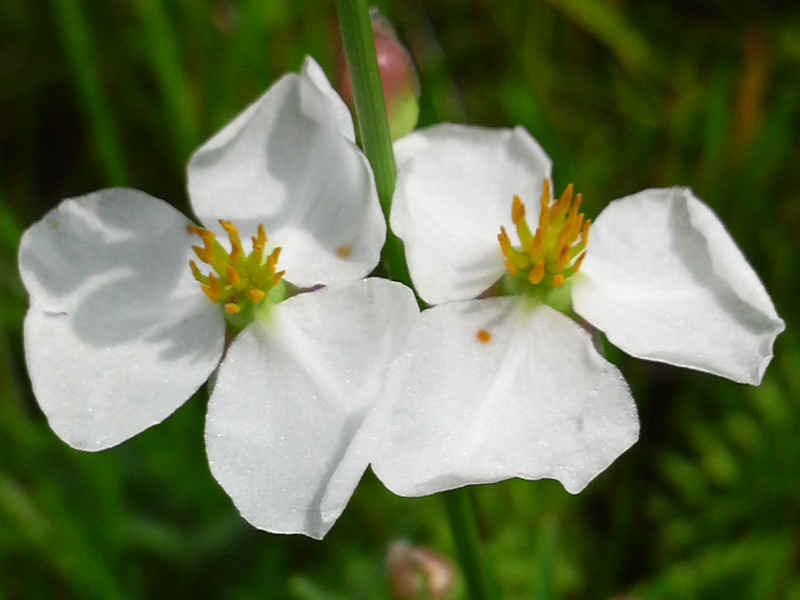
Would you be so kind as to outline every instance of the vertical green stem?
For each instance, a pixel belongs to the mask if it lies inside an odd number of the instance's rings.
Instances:
[[[384,214],[388,217],[396,176],[396,168],[380,79],[371,21],[366,0],[336,0],[337,9],[347,63],[349,68],[357,116],[357,120],[365,153],[373,167],[379,197]]]
[[[494,586],[485,570],[480,554],[480,545],[474,512],[468,490],[464,487],[442,493],[443,498],[455,545],[458,558],[467,586],[470,598],[474,600],[488,600],[498,598],[496,594],[491,593]]]
[[[80,2],[76,0],[52,0],[58,16],[57,22],[71,67],[78,97],[86,114],[93,137],[98,147],[98,158],[105,172],[107,183],[115,186],[124,185],[128,180],[121,151],[117,142],[118,136],[114,120],[96,73],[97,58],[92,49],[89,29],[86,23]]]
[[[396,168],[383,96],[371,23],[366,0],[336,0],[339,22],[354,95],[357,120],[365,153],[373,168],[382,209],[388,223],[396,176]],[[472,600],[488,600],[493,597],[480,559],[479,540],[472,507],[467,491],[462,489],[442,493],[458,555]],[[381,263],[390,278],[410,284],[401,241],[389,229]]]
[[[381,207],[388,225],[391,204],[397,174],[381,84],[367,0],[336,0],[337,9],[345,54],[349,69],[355,104],[357,122],[364,151],[372,166]],[[402,241],[387,229],[387,237],[382,255],[381,264],[389,278],[411,285],[405,261]]]

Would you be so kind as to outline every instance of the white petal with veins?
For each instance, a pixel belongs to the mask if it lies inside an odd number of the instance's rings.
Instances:
[[[497,240],[501,224],[512,233],[511,205],[514,194],[520,195],[535,222],[544,178],[550,178],[551,160],[524,128],[496,130],[464,125],[444,124],[412,133],[394,144],[398,165],[398,179],[391,212],[391,228],[404,242],[410,274],[420,296],[430,305],[476,297],[499,279],[505,271],[504,259]]]
[[[223,363],[209,403],[205,440],[212,472],[246,519],[258,528],[277,533],[301,533],[321,539],[341,513],[368,464],[379,433],[365,417],[377,399],[389,361],[396,355],[419,312],[412,293],[404,286],[382,279],[368,279],[344,286],[333,287],[295,296],[275,306],[269,322],[252,324],[234,340]]]
[[[633,356],[714,373],[743,383],[758,384],[771,359],[774,340],[784,328],[764,287],[724,227],[710,209],[685,188],[646,190],[611,203],[592,225],[587,254],[572,290],[575,310],[592,324],[605,332],[611,342]]]
[[[287,74],[279,80],[260,98],[195,152],[188,166],[188,189],[194,211],[208,228],[222,236],[219,219],[231,220],[245,236],[255,234],[259,222],[264,224],[270,246],[282,246],[279,268],[286,270],[286,279],[297,286],[328,285],[356,280],[368,274],[378,262],[386,231],[371,170],[363,155],[350,136],[343,134],[340,114],[342,102],[320,86],[318,66],[307,62],[304,74]]]
[[[218,363],[223,348],[224,320],[219,306],[208,301],[189,270],[192,238],[186,231],[187,219],[167,203],[132,189],[109,189],[63,202],[24,234],[19,251],[19,268],[32,302],[24,324],[26,360],[35,395],[55,432],[71,446],[85,450],[100,450],[120,443],[172,414],[206,379]]]
[[[489,483],[513,477],[558,479],[570,493],[578,492],[637,440],[639,428],[636,409],[627,385],[617,369],[597,354],[588,333],[566,317],[546,306],[527,307],[517,298],[502,297],[441,305],[423,312],[411,333],[403,354],[392,366],[385,391],[388,403],[383,419],[388,431],[371,466],[387,487],[400,495],[418,496],[475,483]],[[481,329],[488,335],[488,343],[477,339]]]

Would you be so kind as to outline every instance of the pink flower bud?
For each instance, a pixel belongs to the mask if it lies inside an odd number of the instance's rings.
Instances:
[[[424,598],[435,599],[444,599],[452,589],[455,577],[454,567],[450,560],[428,548],[419,546],[412,546],[408,543],[403,541],[395,541],[390,545],[386,560],[389,585],[392,596],[398,600],[414,600]]]
[[[395,140],[405,135],[414,129],[419,115],[419,82],[415,66],[410,54],[399,40],[392,25],[374,6],[370,11],[378,63],[385,105],[389,122],[391,138]],[[339,52],[337,91],[355,115],[353,93],[349,73],[343,51]]]

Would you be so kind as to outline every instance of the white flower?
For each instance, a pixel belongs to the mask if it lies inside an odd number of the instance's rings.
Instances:
[[[209,403],[206,438],[211,470],[248,521],[265,530],[322,537],[342,511],[368,463],[374,435],[362,428],[364,414],[376,399],[387,366],[418,311],[411,291],[397,283],[365,277],[377,263],[386,232],[370,168],[356,145],[348,112],[314,61],[308,58],[301,74],[288,74],[194,154],[189,165],[189,189],[193,208],[209,230],[199,228],[166,203],[136,190],[111,189],[64,201],[23,235],[18,264],[31,302],[24,329],[26,359],[35,395],[56,434],[76,449],[99,450],[114,446],[167,417],[201,386],[222,361]],[[226,314],[231,321],[256,313],[260,316],[243,330],[225,351]],[[280,292],[284,281],[309,290],[275,304],[267,296]],[[236,227],[255,234],[248,259]],[[212,263],[212,267],[189,267],[192,257]],[[230,246],[215,240],[223,231],[231,237]]]
[[[574,311],[631,355],[719,374],[737,381],[758,384],[771,358],[773,341],[784,325],[757,277],[712,211],[685,188],[647,190],[611,203],[589,228],[571,197],[571,186],[560,203],[549,204],[550,159],[524,129],[494,130],[444,124],[412,134],[395,144],[399,173],[390,222],[395,233],[403,239],[412,280],[422,299],[437,306],[422,312],[403,353],[390,370],[385,391],[389,401],[382,413],[387,433],[372,463],[377,476],[392,490],[402,495],[421,495],[474,483],[491,482],[513,477],[559,479],[569,492],[578,492],[637,440],[639,427],[635,406],[621,373],[597,352],[587,331],[551,305],[569,313],[570,295]],[[542,206],[542,233],[534,234]],[[506,295],[491,294],[496,283]]]

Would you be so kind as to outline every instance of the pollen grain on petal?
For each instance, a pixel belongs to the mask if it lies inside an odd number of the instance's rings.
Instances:
[[[476,334],[477,340],[483,344],[488,344],[491,340],[491,334],[485,329],[479,329]]]
[[[352,249],[350,245],[342,245],[337,248],[336,253],[337,257],[341,259],[349,258],[352,254]]]

